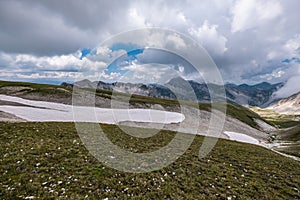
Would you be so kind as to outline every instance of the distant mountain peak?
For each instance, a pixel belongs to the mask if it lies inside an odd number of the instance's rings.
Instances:
[[[79,81],[74,83],[74,84],[76,87],[87,88],[96,88],[96,85],[94,83],[87,79],[86,79]]]
[[[167,84],[170,84],[178,82],[186,82],[186,80],[179,76],[178,76],[176,77],[175,77],[169,80]]]
[[[185,98],[189,96],[193,91],[196,95],[197,101],[202,102],[210,102],[211,95],[206,83],[199,83],[195,81],[187,80],[179,76],[173,78],[163,85],[157,84],[143,84],[115,82],[113,83],[106,83],[102,81],[97,81],[91,82],[90,80],[86,79],[76,82],[75,85],[84,88],[96,88],[106,90],[112,90],[116,89],[126,93],[143,95],[161,98],[168,98],[172,99],[176,98],[173,92],[175,91],[181,96],[181,100],[186,100]],[[267,82],[264,82],[253,85],[243,84],[239,85],[231,84],[227,84],[224,86],[226,91],[227,101],[232,101],[236,103],[244,105],[259,106],[265,106],[269,105],[270,100],[273,93],[283,86],[283,83],[273,84]],[[214,94],[217,95],[219,90],[222,86],[213,84],[213,88],[215,89]],[[221,98],[221,101],[224,101],[224,98]]]

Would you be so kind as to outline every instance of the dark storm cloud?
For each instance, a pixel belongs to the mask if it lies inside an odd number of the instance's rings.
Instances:
[[[54,1],[0,1],[0,50],[11,53],[31,53],[40,55],[66,54],[71,53],[88,46],[93,46],[103,40],[110,30],[110,24],[114,24],[115,20],[123,15],[122,13],[126,11],[126,5],[125,1]]]
[[[226,1],[210,0],[196,1],[192,0],[178,1],[165,1],[161,0],[147,1],[139,1],[135,0],[127,1],[100,1],[96,0],[86,1],[81,0],[75,1],[33,1],[1,0],[0,5],[0,71],[9,71],[9,69],[28,70],[32,65],[32,70],[45,68],[49,70],[47,64],[51,63],[51,67],[58,70],[71,69],[70,64],[75,63],[74,59],[81,48],[95,48],[99,43],[115,34],[136,28],[150,27],[152,26],[173,29],[195,39],[205,47],[221,70],[224,80],[232,82],[251,82],[268,81],[273,82],[286,81],[292,77],[300,75],[299,63],[281,63],[282,59],[300,58],[300,27],[298,23],[300,16],[299,8],[300,4],[299,0],[282,1],[278,0],[230,0]],[[28,63],[22,67],[22,62],[15,62],[17,55],[27,54],[22,59],[27,58],[23,63]],[[155,55],[162,63],[170,60],[169,56],[161,57]],[[53,58],[53,55],[62,56],[64,53],[69,59],[58,57]],[[145,61],[154,56],[149,54],[149,58],[143,57]],[[174,64],[178,61],[173,60]]]

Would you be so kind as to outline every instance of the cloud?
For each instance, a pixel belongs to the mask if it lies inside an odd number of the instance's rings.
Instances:
[[[293,38],[292,38],[288,40],[284,46],[284,47],[288,52],[290,54],[290,58],[291,57],[299,56],[300,52],[300,34],[295,35]]]
[[[174,35],[168,35],[166,39],[167,39],[167,42],[172,44],[173,45],[175,49],[186,49],[187,47],[184,40],[182,39],[180,35],[176,34],[172,34]]]
[[[253,28],[257,26],[262,25],[268,21],[273,19],[281,15],[282,13],[282,8],[280,2],[276,0],[263,0],[265,1],[257,0],[238,0],[234,6],[232,10],[233,18],[231,31],[234,32],[242,31]]]
[[[189,29],[189,33],[193,36],[198,39],[198,41],[209,49],[211,53],[218,54],[222,54],[227,50],[226,46],[227,38],[221,34],[217,32],[218,25],[210,25],[208,21],[206,20],[201,27],[197,28],[198,29],[192,28]]]
[[[168,65],[156,64],[157,63],[145,64],[137,64],[133,62],[132,65],[129,65],[121,68],[122,70],[126,70],[126,74],[125,72],[119,79],[120,82],[124,82],[145,83],[163,83],[163,84],[167,82],[171,79],[180,75],[179,71],[176,70],[172,67]]]
[[[81,1],[63,3],[59,1],[31,1],[5,0],[0,2],[0,26],[1,24],[0,36],[1,50],[10,53],[27,53],[39,55],[69,54],[85,47],[93,47],[108,37],[110,31],[113,31],[109,24],[116,24],[126,13],[126,8],[129,5],[124,1],[111,1],[107,2],[99,1],[89,1],[89,3]]]
[[[109,74],[108,75],[105,71],[99,72],[92,72],[88,73],[80,72],[68,72],[54,71],[56,72],[50,71],[43,71],[41,72],[14,72],[16,73],[8,72],[0,72],[0,78],[3,80],[14,80],[29,81],[27,80],[42,82],[46,81],[55,83],[59,84],[63,82],[71,82],[71,83],[79,80],[88,79],[92,81],[95,81],[102,80],[106,82],[114,82],[120,79],[121,75],[122,74],[114,72]]]
[[[96,55],[88,54],[80,61],[80,52],[84,49],[93,49],[107,39],[119,33],[134,29],[154,26],[177,31],[191,37],[203,45],[216,63],[220,70],[225,81],[237,83],[245,82],[249,83],[265,81],[275,82],[288,80],[295,75],[294,63],[281,63],[284,59],[300,58],[300,35],[300,27],[298,23],[300,16],[298,9],[300,4],[298,0],[281,1],[277,0],[230,0],[226,1],[212,0],[195,1],[191,0],[179,1],[163,0],[143,1],[133,0],[116,1],[118,0],[104,1],[92,0],[88,2],[78,1],[74,2],[48,1],[41,1],[1,0],[0,5],[0,73],[42,74],[46,71],[57,71],[74,72],[80,70],[91,70],[96,72],[105,68],[105,64],[109,63],[112,59],[105,56],[109,55],[115,58],[127,52],[123,51],[115,51],[111,48],[103,49]],[[175,66],[179,64],[185,67],[184,73],[190,77],[197,78],[184,64],[179,62],[174,57],[146,52],[145,55],[138,56],[144,63],[151,58],[157,57],[156,61]],[[187,52],[194,51],[186,46],[176,34],[166,38],[156,35],[152,35],[152,42],[175,49],[186,48]],[[110,75],[108,71],[104,75]]]
[[[299,60],[292,60],[290,63],[286,64],[285,65],[286,68],[283,75],[281,76],[283,76],[281,80],[285,81],[285,84],[281,89],[274,93],[273,97],[274,99],[279,98],[285,98],[290,96],[296,93],[300,92],[299,81],[300,83],[300,63],[297,61]]]
[[[128,17],[131,21],[132,22],[131,25],[134,26],[138,27],[153,26],[151,23],[147,22],[144,16],[141,13],[140,14],[136,8],[130,8],[128,11]]]
[[[271,60],[274,59],[282,59],[287,60],[295,58],[300,56],[300,34],[296,34],[292,36],[290,36],[292,37],[285,41],[283,41],[283,45],[279,46],[277,49],[273,49],[268,53],[267,58]]]
[[[83,42],[87,42],[89,39],[88,33],[81,32],[79,29],[73,26],[69,26],[65,24],[64,19],[45,9],[39,7],[34,4],[17,1],[0,1],[0,22],[1,26],[0,35],[1,50],[4,51],[14,53],[32,53],[40,55],[47,54],[60,54],[68,52],[71,50],[75,51],[78,50]]]
[[[14,54],[0,53],[0,79],[7,80],[34,80],[41,79],[47,81],[56,80],[57,82],[68,81],[73,81],[77,79],[81,79],[88,78],[92,80],[99,80],[99,78],[103,78],[103,80],[109,80],[116,77],[116,73],[108,74],[105,73],[105,69],[107,68],[107,64],[105,59],[101,60],[91,60],[87,57],[81,58],[81,53],[82,52],[78,51],[72,54],[56,56],[38,56],[27,54]],[[105,53],[108,58],[111,52],[102,52],[102,59]]]
[[[109,64],[119,57],[123,55],[127,54],[127,51],[122,49],[117,50],[113,50],[110,48],[106,46],[98,46],[92,50],[90,54],[86,55],[86,58],[92,62],[105,63],[105,67],[108,67],[108,63]]]
[[[16,74],[14,75],[18,78],[25,79],[58,79],[69,78],[76,78],[80,77],[80,74],[76,72],[42,72],[44,73],[40,73],[24,74]]]
[[[282,98],[286,98],[292,95],[300,92],[299,84],[300,82],[300,75],[298,76],[294,76],[288,80],[284,86],[281,89],[274,93],[273,98],[273,99]]]
[[[279,78],[281,77],[286,73],[282,70],[277,70],[273,71],[273,72],[269,74],[265,74],[260,76],[261,79],[265,79],[268,80],[268,81],[273,79],[274,78]]]
[[[45,70],[43,71],[52,70],[50,71],[57,70],[66,70],[81,71],[85,70],[92,71],[97,71],[105,69],[108,65],[102,61],[92,61],[85,57],[80,60],[80,52],[75,52],[77,53],[72,54],[56,56],[44,56],[40,57],[28,54],[12,54],[0,53],[0,60],[4,61],[6,66],[5,68],[9,70],[9,66],[23,68],[28,67],[34,70]]]

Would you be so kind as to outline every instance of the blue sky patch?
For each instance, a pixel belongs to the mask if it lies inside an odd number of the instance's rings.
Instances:
[[[130,65],[133,61],[137,61],[137,57],[136,56],[143,53],[144,51],[144,49],[138,48],[139,49],[134,49],[130,51],[127,52],[127,54],[123,55],[115,60],[107,67],[107,71],[109,74],[113,72],[121,73],[122,74],[126,73],[127,70],[122,70],[121,68],[122,66],[126,66]],[[123,50],[125,50],[124,48]]]
[[[300,58],[292,57],[294,58],[282,60],[283,63],[290,63],[294,61],[295,62],[300,63]]]
[[[110,48],[112,51],[125,50],[127,52],[129,52],[136,49],[141,49],[141,46],[135,45],[137,44],[127,43],[117,43],[113,44]]]
[[[91,49],[82,49],[81,51],[81,55],[80,60],[81,60],[89,54],[91,53]]]
[[[136,49],[134,50],[133,50],[129,52],[127,52],[127,55],[130,56],[135,56],[139,54],[142,54],[144,50],[145,49]]]

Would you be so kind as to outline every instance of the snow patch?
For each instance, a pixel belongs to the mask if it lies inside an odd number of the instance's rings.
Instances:
[[[144,109],[117,109],[101,108],[93,107],[75,106],[49,102],[28,100],[17,97],[15,97],[4,95],[0,95],[0,100],[14,102],[23,104],[28,106],[8,106],[4,105],[0,106],[0,111],[12,114],[28,121],[43,122],[49,121],[72,122],[88,122],[101,123],[114,124],[125,121],[143,122],[152,123],[161,123],[165,124],[178,123],[182,122],[186,118],[183,114],[174,112],[170,112],[158,110]]]
[[[224,134],[228,136],[230,140],[232,140],[240,142],[248,143],[258,145],[261,143],[256,139],[252,137],[245,134],[233,132],[225,131]]]

